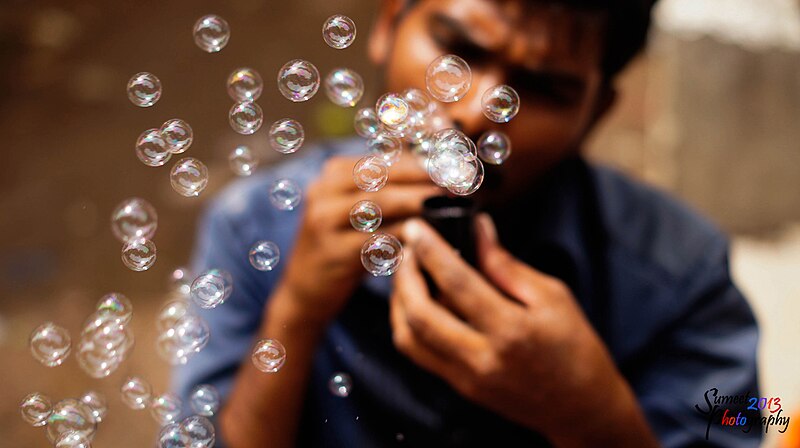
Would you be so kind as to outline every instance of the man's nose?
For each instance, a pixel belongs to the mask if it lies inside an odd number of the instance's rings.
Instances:
[[[488,119],[484,117],[482,110],[481,99],[484,92],[494,86],[503,83],[503,79],[502,71],[498,69],[489,69],[487,70],[473,70],[472,75],[472,83],[469,91],[462,99],[454,103],[449,103],[446,107],[447,112],[454,125],[466,134],[476,138],[489,127],[490,123]]]

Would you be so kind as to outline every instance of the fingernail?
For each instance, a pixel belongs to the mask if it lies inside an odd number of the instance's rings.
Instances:
[[[423,231],[418,219],[410,219],[403,225],[403,229],[402,231],[404,239],[407,244],[413,245],[417,243],[421,237],[422,231]]]
[[[487,239],[492,242],[497,242],[498,238],[496,228],[492,219],[490,215],[486,213],[480,213],[477,218],[482,231]]]

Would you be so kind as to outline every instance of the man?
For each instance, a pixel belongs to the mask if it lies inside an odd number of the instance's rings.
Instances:
[[[508,132],[515,150],[506,164],[488,172],[485,184],[474,196],[484,212],[476,219],[478,264],[471,268],[419,217],[424,199],[442,193],[407,154],[391,169],[389,184],[377,193],[363,193],[354,186],[351,171],[364,142],[350,141],[304,149],[305,156],[233,185],[214,202],[201,227],[195,269],[225,268],[234,276],[235,292],[224,306],[204,313],[213,333],[209,345],[175,376],[182,395],[199,382],[215,384],[225,398],[217,423],[220,441],[231,447],[502,446],[756,446],[759,431],[744,434],[713,428],[706,438],[708,419],[693,408],[711,386],[730,395],[757,391],[755,355],[757,331],[750,309],[728,276],[726,239],[708,223],[663,195],[608,170],[588,165],[579,155],[582,141],[614,101],[613,78],[645,43],[651,4],[646,0],[613,0],[608,2],[492,0],[384,0],[369,40],[369,57],[386,71],[386,91],[424,87],[425,68],[439,54],[455,53],[469,61],[473,72],[472,88],[462,101],[440,105],[454,124],[474,139],[493,127]],[[382,207],[385,220],[380,230],[400,237],[404,244],[404,261],[392,278],[367,278],[358,255],[366,236],[349,227],[349,207],[367,197]],[[518,89],[523,105],[517,117],[502,126],[482,117],[479,97],[488,87],[505,83]],[[286,365],[274,375],[258,372],[248,358],[256,338],[276,338],[287,347]],[[268,184],[281,176],[295,179],[305,188],[303,207],[291,213],[274,210],[267,199]],[[247,249],[258,239],[274,240],[285,254],[276,272],[260,273],[247,264]],[[327,380],[338,371],[352,376],[352,393],[345,399],[329,393]],[[440,293],[433,298],[422,273],[430,276]]]

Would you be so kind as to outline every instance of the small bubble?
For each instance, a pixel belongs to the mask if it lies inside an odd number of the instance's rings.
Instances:
[[[279,210],[288,211],[294,210],[300,203],[302,199],[302,192],[299,185],[295,182],[289,179],[278,179],[272,183],[269,192],[269,199],[273,206]]]
[[[47,420],[52,411],[52,403],[48,397],[39,393],[32,393],[23,399],[19,406],[20,412],[22,417],[25,422],[35,427],[43,426],[47,424]]]
[[[461,58],[455,55],[450,54],[437,57],[428,67],[426,73],[426,85],[429,93],[438,100],[444,102],[454,102],[463,98],[470,88],[472,77],[469,65]]]
[[[286,351],[284,347],[279,341],[272,339],[263,339],[257,342],[251,356],[252,361],[255,367],[259,370],[266,373],[274,373],[281,369],[285,362],[286,358]]]
[[[182,402],[176,395],[169,393],[165,393],[153,398],[150,403],[150,413],[158,424],[164,425],[175,422],[175,421],[182,411]]]
[[[46,322],[35,329],[34,329],[29,338],[29,346],[32,354],[35,359],[47,367],[53,367],[61,365],[71,352],[71,337],[66,329],[51,322]]]
[[[374,276],[388,276],[393,274],[401,264],[403,257],[402,245],[397,238],[389,234],[379,233],[370,237],[363,245],[361,251],[361,261],[366,270]]]
[[[363,200],[356,203],[350,210],[350,222],[353,228],[361,232],[370,233],[378,229],[378,228],[382,222],[382,212],[378,204],[368,200]]]
[[[91,411],[91,415],[96,423],[102,422],[107,413],[107,401],[103,395],[94,391],[89,391],[80,396],[80,401],[84,403]]]
[[[381,126],[374,109],[370,108],[361,108],[356,114],[354,118],[354,127],[357,134],[365,138],[372,138],[380,131]]]
[[[191,407],[193,411],[200,415],[208,417],[213,416],[218,411],[220,404],[220,397],[218,391],[213,385],[206,384],[196,386],[191,392],[190,397]]]
[[[153,105],[160,99],[162,92],[162,88],[160,80],[153,74],[146,72],[141,72],[134,75],[129,81],[127,85],[127,91],[128,97],[133,104],[140,107],[149,107]]]
[[[369,192],[374,192],[379,190],[388,182],[388,174],[389,168],[383,158],[375,156],[365,156],[358,161],[354,167],[353,172],[353,176],[356,186],[362,190]]]
[[[253,69],[244,67],[234,70],[229,76],[227,82],[227,88],[229,96],[236,102],[251,101],[256,101],[260,96],[263,90],[263,82],[259,73]]]
[[[168,162],[172,155],[161,133],[160,129],[153,128],[144,131],[137,139],[135,147],[135,152],[138,159],[147,166],[154,167],[162,166]]]
[[[197,46],[204,51],[211,53],[218,52],[226,46],[230,37],[230,29],[228,23],[223,19],[216,15],[206,15],[197,20],[193,29],[194,40]]]
[[[234,173],[239,176],[250,176],[258,165],[258,160],[254,153],[247,146],[241,145],[233,150],[229,155],[229,165]]]
[[[331,376],[328,385],[329,391],[335,396],[344,398],[348,396],[352,389],[352,379],[347,373],[337,372]]]
[[[402,153],[402,142],[397,138],[391,136],[384,132],[380,132],[374,137],[368,140],[367,145],[370,152],[376,156],[381,158],[388,166],[391,166],[398,161]]]
[[[139,272],[147,270],[155,263],[157,256],[157,250],[153,241],[145,238],[139,238],[127,241],[122,248],[121,257],[124,265],[129,269],[133,271]]]
[[[478,155],[482,161],[494,165],[502,165],[511,153],[511,141],[505,133],[498,131],[486,131],[479,139],[477,145]]]
[[[263,121],[263,112],[261,108],[257,103],[250,101],[242,101],[244,102],[235,103],[231,108],[229,112],[229,122],[233,130],[238,133],[244,135],[251,135],[260,129]]]
[[[119,241],[125,242],[130,239],[143,238],[152,238],[155,234],[157,228],[158,218],[155,208],[146,200],[139,198],[129,198],[118,204],[111,216],[111,224],[112,232]]]
[[[307,101],[316,94],[320,84],[320,76],[316,67],[308,61],[297,59],[287,62],[279,71],[277,80],[279,91],[284,97],[294,102],[298,102]]]
[[[349,17],[342,15],[333,15],[324,22],[322,30],[323,39],[329,46],[335,49],[343,49],[349,47],[356,38],[356,27],[354,23]]]
[[[271,147],[276,151],[285,154],[293,153],[300,149],[304,141],[305,136],[303,126],[296,120],[288,118],[283,118],[274,122],[270,128],[269,133],[269,142]]]
[[[249,252],[249,256],[250,264],[256,269],[260,271],[271,271],[278,263],[280,259],[280,252],[278,246],[274,243],[270,241],[259,241],[253,245]]]
[[[377,116],[381,122],[388,126],[396,126],[401,124],[407,119],[409,111],[409,107],[405,100],[400,95],[393,93],[384,94],[377,102],[376,105]]]
[[[353,107],[361,98],[364,92],[364,87],[363,80],[360,75],[353,70],[345,68],[338,68],[331,71],[325,79],[325,92],[330,101],[341,107]]]
[[[481,101],[483,113],[489,120],[498,123],[504,123],[509,121],[515,117],[519,110],[520,104],[520,99],[516,91],[511,87],[507,85],[499,85],[486,90],[483,95]]]
[[[194,197],[199,195],[205,188],[208,182],[208,171],[206,165],[197,159],[188,157],[180,160],[172,167],[170,174],[171,185],[176,192],[186,197]]]
[[[141,378],[137,377],[128,377],[123,383],[120,390],[123,403],[132,409],[137,410],[143,409],[149,406],[151,401],[151,396],[152,390],[150,384]]]
[[[162,124],[160,130],[161,136],[172,154],[179,154],[185,152],[191,145],[193,141],[193,131],[188,123],[181,119],[171,119]]]

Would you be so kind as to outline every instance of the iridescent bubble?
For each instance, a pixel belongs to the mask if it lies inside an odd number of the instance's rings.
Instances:
[[[171,365],[183,365],[187,363],[190,356],[195,353],[186,350],[183,346],[174,328],[171,328],[166,331],[161,333],[158,337],[156,343],[156,351],[160,357]]]
[[[263,112],[261,108],[257,103],[250,101],[235,103],[231,108],[229,112],[229,122],[233,130],[239,134],[250,135],[256,132],[261,127],[263,120]]]
[[[352,389],[352,379],[347,373],[338,372],[333,374],[329,380],[328,385],[329,390],[334,396],[341,397],[347,397],[350,393]]]
[[[212,309],[222,304],[230,295],[232,291],[232,283],[227,284],[225,277],[217,272],[207,271],[196,278],[191,285],[190,298],[200,307],[206,309]]]
[[[267,373],[274,373],[281,369],[285,362],[286,358],[286,352],[285,348],[279,341],[272,339],[262,339],[257,342],[251,356],[252,361],[256,368],[261,371]]]
[[[22,418],[25,422],[35,427],[45,426],[52,411],[52,403],[48,397],[39,393],[32,393],[24,398],[20,404],[19,407]]]
[[[256,101],[261,95],[263,88],[263,82],[259,73],[253,69],[244,67],[234,70],[229,76],[227,82],[227,89],[230,97],[236,102],[251,101]]]
[[[429,93],[436,99],[443,102],[454,102],[459,100],[465,96],[471,85],[471,79],[472,77],[470,68],[464,60],[458,56],[449,54],[438,57],[428,66],[426,73],[426,85]]]
[[[159,434],[157,448],[187,448],[191,447],[191,440],[179,423],[169,423],[162,428]]]
[[[134,75],[129,81],[127,85],[127,91],[128,97],[133,104],[140,107],[149,107],[155,104],[161,98],[162,88],[160,80],[153,74],[146,72],[141,72]]]
[[[199,195],[205,188],[208,182],[208,171],[206,166],[200,160],[189,157],[180,160],[171,168],[170,177],[171,185],[176,192],[186,197],[194,197]]]
[[[188,312],[189,306],[187,302],[180,300],[173,300],[164,304],[158,314],[156,320],[156,327],[159,332],[164,332],[174,327],[175,323]]]
[[[190,287],[193,277],[189,268],[181,266],[177,268],[170,274],[169,283],[170,290],[174,291],[184,296],[188,295],[190,291]]]
[[[431,153],[428,159],[427,167],[428,173],[433,182],[442,187],[449,188],[455,185],[461,185],[471,182],[475,175],[476,166],[472,163],[478,159],[467,157],[462,153],[452,148],[435,148]]]
[[[91,410],[83,403],[75,399],[70,398],[59,401],[53,408],[52,412],[48,418],[46,427],[48,440],[52,443],[57,442],[63,433],[75,432],[89,439],[92,438],[96,430],[96,424],[91,416]]]
[[[413,88],[409,88],[402,93],[402,97],[408,105],[411,114],[422,118],[426,118],[435,112],[437,108],[436,103],[432,101],[426,93],[419,89]]]
[[[484,168],[480,159],[474,159],[467,163],[470,167],[470,177],[461,183],[456,183],[447,187],[448,191],[456,195],[465,196],[472,194],[479,189],[482,184],[484,177]]]
[[[123,294],[116,292],[112,292],[101,297],[96,306],[97,311],[102,315],[106,315],[111,317],[118,323],[125,324],[129,322],[132,316],[133,308],[131,301]]]
[[[356,186],[362,190],[369,192],[374,192],[379,190],[385,185],[388,180],[388,174],[389,168],[383,158],[375,156],[365,156],[356,163],[353,170],[353,176]]]
[[[191,441],[181,425],[177,423],[170,423],[161,428],[158,438],[158,443],[157,448],[187,448],[191,447]]]
[[[175,421],[182,411],[182,402],[176,395],[169,393],[165,393],[153,398],[150,403],[150,413],[158,424],[164,425],[175,422]]]
[[[190,441],[190,448],[210,448],[214,446],[215,440],[215,430],[213,424],[206,417],[195,415],[186,418],[181,423],[181,427],[188,437]]]
[[[110,350],[92,337],[82,337],[79,342],[76,357],[80,367],[90,376],[94,378],[103,378],[108,376],[119,367],[126,357],[133,343],[132,338],[126,341],[126,344],[119,347],[112,347]]]
[[[374,109],[370,108],[361,108],[356,114],[354,120],[354,127],[357,134],[365,138],[373,138],[380,130],[381,126],[376,113]]]
[[[111,215],[111,228],[116,238],[122,242],[126,242],[130,239],[145,238],[152,239],[157,228],[158,217],[155,208],[147,201],[143,199],[134,197],[125,200],[118,204]]]
[[[376,156],[381,158],[388,166],[391,166],[399,160],[402,152],[402,142],[397,138],[391,136],[384,132],[380,132],[373,138],[368,140],[367,145],[370,152]]]
[[[356,27],[354,23],[349,17],[342,15],[333,15],[324,22],[322,30],[323,39],[329,46],[335,49],[343,49],[349,47],[356,38]]]
[[[220,404],[220,397],[217,390],[214,386],[207,384],[203,384],[195,387],[190,394],[190,402],[192,410],[196,413],[200,415],[209,417],[214,415],[218,411]]]
[[[94,391],[89,391],[80,396],[80,401],[84,403],[91,411],[91,416],[96,423],[101,422],[107,413],[107,401],[103,395]]]
[[[269,133],[269,141],[272,148],[280,153],[287,154],[293,153],[300,149],[304,141],[304,130],[302,126],[298,121],[288,118],[283,118],[274,122],[270,128]]]
[[[163,138],[160,129],[154,128],[143,131],[138,138],[135,147],[135,153],[139,160],[146,165],[152,167],[162,166],[168,162],[172,154]]]
[[[453,151],[459,154],[467,160],[471,160],[477,158],[477,148],[473,141],[461,131],[454,129],[446,129],[436,133],[433,137],[434,141],[434,145],[433,152],[445,150]]]
[[[339,106],[344,107],[353,107],[361,98],[364,92],[364,87],[363,80],[357,72],[347,68],[336,68],[329,73],[325,80],[325,92],[330,101]]]
[[[197,46],[204,51],[211,53],[218,52],[227,45],[230,37],[230,29],[228,23],[223,19],[216,15],[207,15],[202,17],[195,23],[193,31],[194,39]]]
[[[378,204],[368,200],[363,200],[358,202],[351,208],[349,216],[352,227],[361,232],[370,233],[376,231],[382,222],[382,212]]]
[[[269,192],[269,197],[270,201],[274,207],[280,210],[289,211],[293,210],[300,204],[302,197],[302,192],[300,186],[295,182],[289,179],[278,179],[271,184]]]
[[[176,335],[182,351],[188,355],[199,352],[207,345],[210,337],[210,330],[207,323],[199,316],[195,314],[187,314],[180,318],[176,323],[174,329]]]
[[[520,99],[516,91],[511,87],[507,85],[498,85],[486,90],[483,95],[481,101],[483,113],[489,120],[498,123],[504,123],[509,121],[517,115],[520,105]]]
[[[39,362],[48,367],[53,367],[61,365],[71,352],[71,339],[69,333],[66,329],[51,322],[46,322],[32,331],[29,340],[29,344],[32,355]]]
[[[387,126],[396,126],[402,123],[407,119],[409,111],[409,107],[405,100],[400,95],[393,93],[387,93],[380,97],[376,104],[376,110],[379,120]]]
[[[157,250],[153,241],[145,238],[139,238],[127,241],[123,246],[121,256],[123,263],[127,268],[133,271],[139,272],[147,270],[155,263],[157,256]]]
[[[482,161],[494,165],[501,165],[508,158],[511,153],[511,144],[510,140],[506,134],[500,131],[486,131],[479,139],[477,145],[478,155]]]
[[[361,251],[361,261],[366,270],[374,276],[388,276],[393,274],[402,262],[403,256],[402,246],[399,240],[390,234],[378,233],[370,237],[363,245]]]
[[[181,119],[171,119],[162,124],[160,129],[161,135],[170,152],[174,154],[179,154],[185,152],[191,145],[193,141],[193,131],[188,123]]]
[[[297,59],[287,62],[279,71],[277,81],[279,90],[284,97],[294,102],[298,102],[307,101],[316,94],[320,84],[320,76],[316,67],[308,61]]]
[[[240,145],[231,152],[228,159],[231,169],[239,176],[250,176],[258,165],[258,160],[254,153],[246,146]]]
[[[280,252],[278,246],[274,243],[270,241],[257,241],[251,248],[248,255],[249,255],[250,264],[256,269],[260,271],[271,271],[278,263],[280,259]]]
[[[91,448],[90,439],[78,432],[74,431],[71,431],[60,434],[55,444],[55,448]]]
[[[126,379],[123,383],[120,390],[122,402],[130,408],[134,410],[139,410],[144,409],[150,405],[152,390],[150,384],[141,378],[133,376]]]

